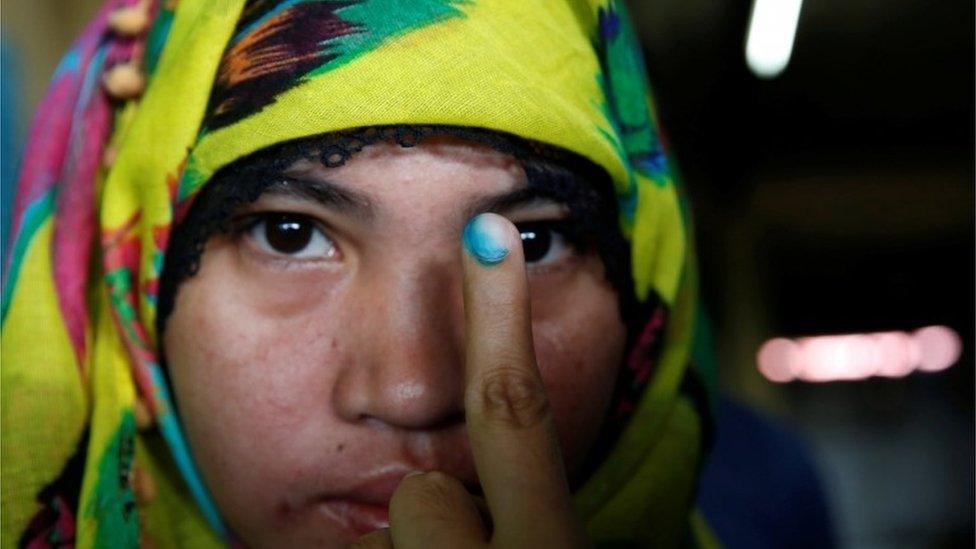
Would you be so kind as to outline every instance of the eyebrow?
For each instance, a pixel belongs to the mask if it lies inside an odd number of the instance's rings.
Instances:
[[[370,198],[365,194],[320,177],[308,178],[277,174],[274,182],[265,189],[265,193],[276,195],[291,196],[316,202],[322,205],[367,221],[373,219],[377,208]],[[464,218],[468,219],[478,214],[487,212],[504,213],[521,207],[553,204],[568,205],[567,200],[556,196],[542,187],[530,183],[514,190],[501,194],[483,197],[469,204],[464,210]]]
[[[320,178],[313,179],[301,178],[280,174],[275,177],[275,181],[264,190],[268,194],[289,196],[313,201],[342,213],[348,214],[361,219],[368,220],[374,217],[376,208],[368,196],[355,190],[344,187],[336,183]]]
[[[557,204],[566,205],[565,201],[555,197],[543,189],[531,185],[521,187],[510,192],[499,195],[485,197],[468,206],[465,210],[465,218],[468,219],[478,214],[486,212],[503,213],[521,207],[538,204]]]

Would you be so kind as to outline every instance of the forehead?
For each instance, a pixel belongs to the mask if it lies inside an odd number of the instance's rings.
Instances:
[[[327,181],[363,195],[380,210],[422,204],[428,207],[440,205],[456,205],[489,196],[513,191],[526,186],[526,175],[519,161],[513,156],[484,145],[448,136],[428,138],[409,148],[392,142],[381,142],[370,145],[350,157],[342,166],[330,168],[315,159],[298,159],[284,170],[287,175],[301,179]]]

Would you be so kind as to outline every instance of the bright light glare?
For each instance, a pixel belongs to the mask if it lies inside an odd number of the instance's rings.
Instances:
[[[757,357],[759,371],[768,379],[775,382],[785,382],[796,380],[815,382],[864,379],[872,376],[903,377],[914,371],[934,372],[946,369],[958,360],[962,350],[961,340],[956,332],[945,326],[928,326],[912,332],[892,332],[806,337],[797,339],[777,338],[768,341],[760,347]]]
[[[746,60],[750,70],[760,78],[774,78],[785,69],[791,57],[799,16],[801,10],[802,0],[755,0],[748,30],[746,45]]]

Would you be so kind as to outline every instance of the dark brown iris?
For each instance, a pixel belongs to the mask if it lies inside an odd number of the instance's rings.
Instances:
[[[312,237],[313,225],[308,219],[290,214],[270,214],[266,220],[265,225],[265,236],[269,245],[278,252],[286,254],[295,254],[303,250],[309,243]]]
[[[526,262],[533,262],[538,261],[544,257],[550,250],[552,243],[552,229],[544,223],[533,223],[521,223],[517,225],[520,232],[523,246],[524,257]]]

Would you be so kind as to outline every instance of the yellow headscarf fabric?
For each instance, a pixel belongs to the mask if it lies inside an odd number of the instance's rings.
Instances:
[[[596,544],[632,543],[666,547],[704,539],[690,510],[702,445],[702,417],[690,399],[680,392],[695,335],[696,294],[688,221],[659,136],[642,60],[625,9],[618,1],[489,0],[181,0],[173,7],[121,0],[110,2],[65,59],[39,112],[21,174],[12,249],[4,287],[2,379],[2,545],[72,536],[79,547],[128,547],[150,538],[158,547],[217,547],[230,539],[194,465],[161,373],[154,327],[159,278],[173,222],[217,170],[246,155],[283,141],[361,127],[408,124],[485,128],[556,146],[590,159],[610,174],[619,197],[622,230],[630,243],[636,299],[660,301],[669,313],[650,379],[607,459],[573,496]],[[142,96],[111,104],[98,87],[103,73],[122,63],[143,68],[149,79]],[[111,11],[131,4],[151,11],[155,22],[147,37],[123,38],[109,26]],[[285,32],[299,24],[321,35],[314,45],[289,43]],[[75,517],[59,513],[69,506],[54,488],[70,488],[77,482]],[[72,457],[84,457],[80,482],[64,476]]]

